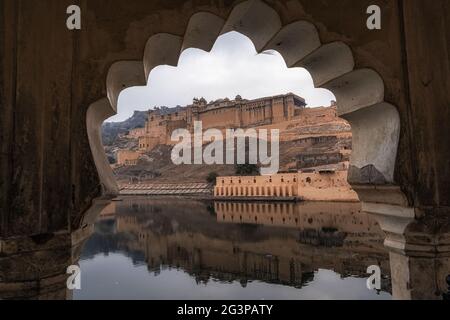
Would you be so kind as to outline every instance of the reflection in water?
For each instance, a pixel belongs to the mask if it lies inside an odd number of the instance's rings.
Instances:
[[[82,251],[80,262],[82,273],[82,290],[74,292],[74,299],[304,299],[390,299],[389,256],[383,245],[384,236],[378,224],[367,215],[360,212],[360,203],[242,203],[218,202],[212,203],[189,200],[125,198],[123,202],[115,202],[102,214],[93,234]],[[378,294],[366,288],[367,268],[371,265],[380,265],[383,273],[382,293]]]

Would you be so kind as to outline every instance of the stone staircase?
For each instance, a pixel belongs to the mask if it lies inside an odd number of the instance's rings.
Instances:
[[[212,184],[204,183],[186,183],[182,184],[138,184],[120,185],[120,195],[138,195],[161,196],[190,196],[197,195],[208,196],[212,196],[214,187]]]

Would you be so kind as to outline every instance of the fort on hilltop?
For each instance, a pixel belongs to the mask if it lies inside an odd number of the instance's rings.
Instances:
[[[138,147],[134,150],[118,150],[116,156],[118,166],[131,166],[136,164],[141,155],[154,149],[160,145],[173,145],[174,143],[171,139],[172,132],[177,129],[187,129],[193,132],[195,122],[200,120],[204,131],[213,128],[221,130],[236,128],[264,127],[268,128],[275,125],[281,129],[287,129],[294,121],[296,125],[308,126],[332,121],[337,119],[336,106],[316,108],[307,108],[305,99],[292,93],[279,95],[251,100],[245,99],[238,95],[233,101],[227,98],[209,102],[203,98],[194,99],[192,104],[184,107],[179,107],[172,111],[167,108],[157,108],[148,112],[148,116],[144,128],[131,129],[126,138],[138,140]]]
[[[208,103],[204,98],[198,99],[194,99],[193,104],[189,105],[174,113],[165,114],[158,108],[149,112],[148,119],[145,126],[144,132],[138,129],[137,132],[142,134],[139,138],[139,149],[142,151],[149,151],[160,144],[171,144],[171,134],[175,129],[184,128],[193,131],[194,122],[201,121],[204,129],[215,128],[219,129],[255,127],[260,126],[274,124],[290,120],[296,117],[300,116],[302,110],[306,107],[306,103],[304,99],[294,94],[290,93],[288,94],[262,98],[254,100],[247,100],[238,95],[233,101],[227,98],[214,101]],[[136,132],[132,131],[130,134],[135,136]]]

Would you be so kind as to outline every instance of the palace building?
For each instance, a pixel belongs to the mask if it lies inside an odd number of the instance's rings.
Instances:
[[[214,195],[216,199],[229,200],[243,199],[260,200],[284,200],[288,201],[297,200],[358,202],[358,195],[352,189],[347,181],[348,171],[322,170],[314,170],[310,172],[303,171],[295,173],[281,173],[270,176],[240,176],[218,177],[216,185],[214,189]]]
[[[282,126],[291,121],[295,121],[296,125],[311,126],[334,121],[338,118],[335,102],[331,107],[307,108],[305,99],[292,93],[279,95],[251,100],[244,99],[238,95],[233,101],[227,98],[214,101],[208,103],[204,98],[194,99],[192,105],[171,109],[164,107],[149,111],[144,128],[137,128],[130,131],[126,137],[139,140],[136,150],[124,152],[117,151],[117,166],[127,166],[135,164],[143,154],[151,151],[159,145],[173,145],[177,142],[171,141],[172,133],[178,129],[185,129],[194,132],[194,123],[200,121],[204,131],[212,128],[221,130],[243,128],[241,129],[278,125]],[[318,139],[336,139],[336,137],[318,137],[314,136],[305,139],[305,144],[316,143]],[[288,134],[281,136],[281,141],[293,138]]]
[[[234,100],[222,99],[208,103],[204,98],[198,99],[194,99],[193,104],[182,108],[175,112],[166,114],[159,109],[149,111],[148,118],[145,127],[145,133],[139,139],[139,149],[145,152],[150,151],[160,144],[172,145],[171,136],[173,131],[181,128],[193,131],[194,122],[201,121],[204,130],[211,128],[223,129],[255,127],[274,124],[287,121],[300,116],[301,110],[306,107],[306,103],[304,99],[292,93],[288,94],[262,98],[254,100],[247,100],[238,95]]]

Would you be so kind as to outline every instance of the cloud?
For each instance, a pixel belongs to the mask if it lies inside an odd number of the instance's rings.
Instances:
[[[209,101],[227,97],[232,98],[239,94],[246,99],[252,99],[291,92],[295,93],[305,98],[310,107],[327,106],[335,99],[332,93],[324,89],[315,89],[310,75],[305,69],[299,68],[288,69],[281,55],[273,50],[258,55],[253,44],[246,36],[235,32],[231,32],[222,36],[218,39],[210,53],[197,49],[189,49],[183,52],[177,67],[165,66],[159,66],[151,72],[148,85],[144,87],[134,87],[123,91],[119,98],[118,114],[107,121],[122,121],[131,116],[135,110],[145,111],[160,105],[170,107],[191,104],[194,97],[203,97]]]

